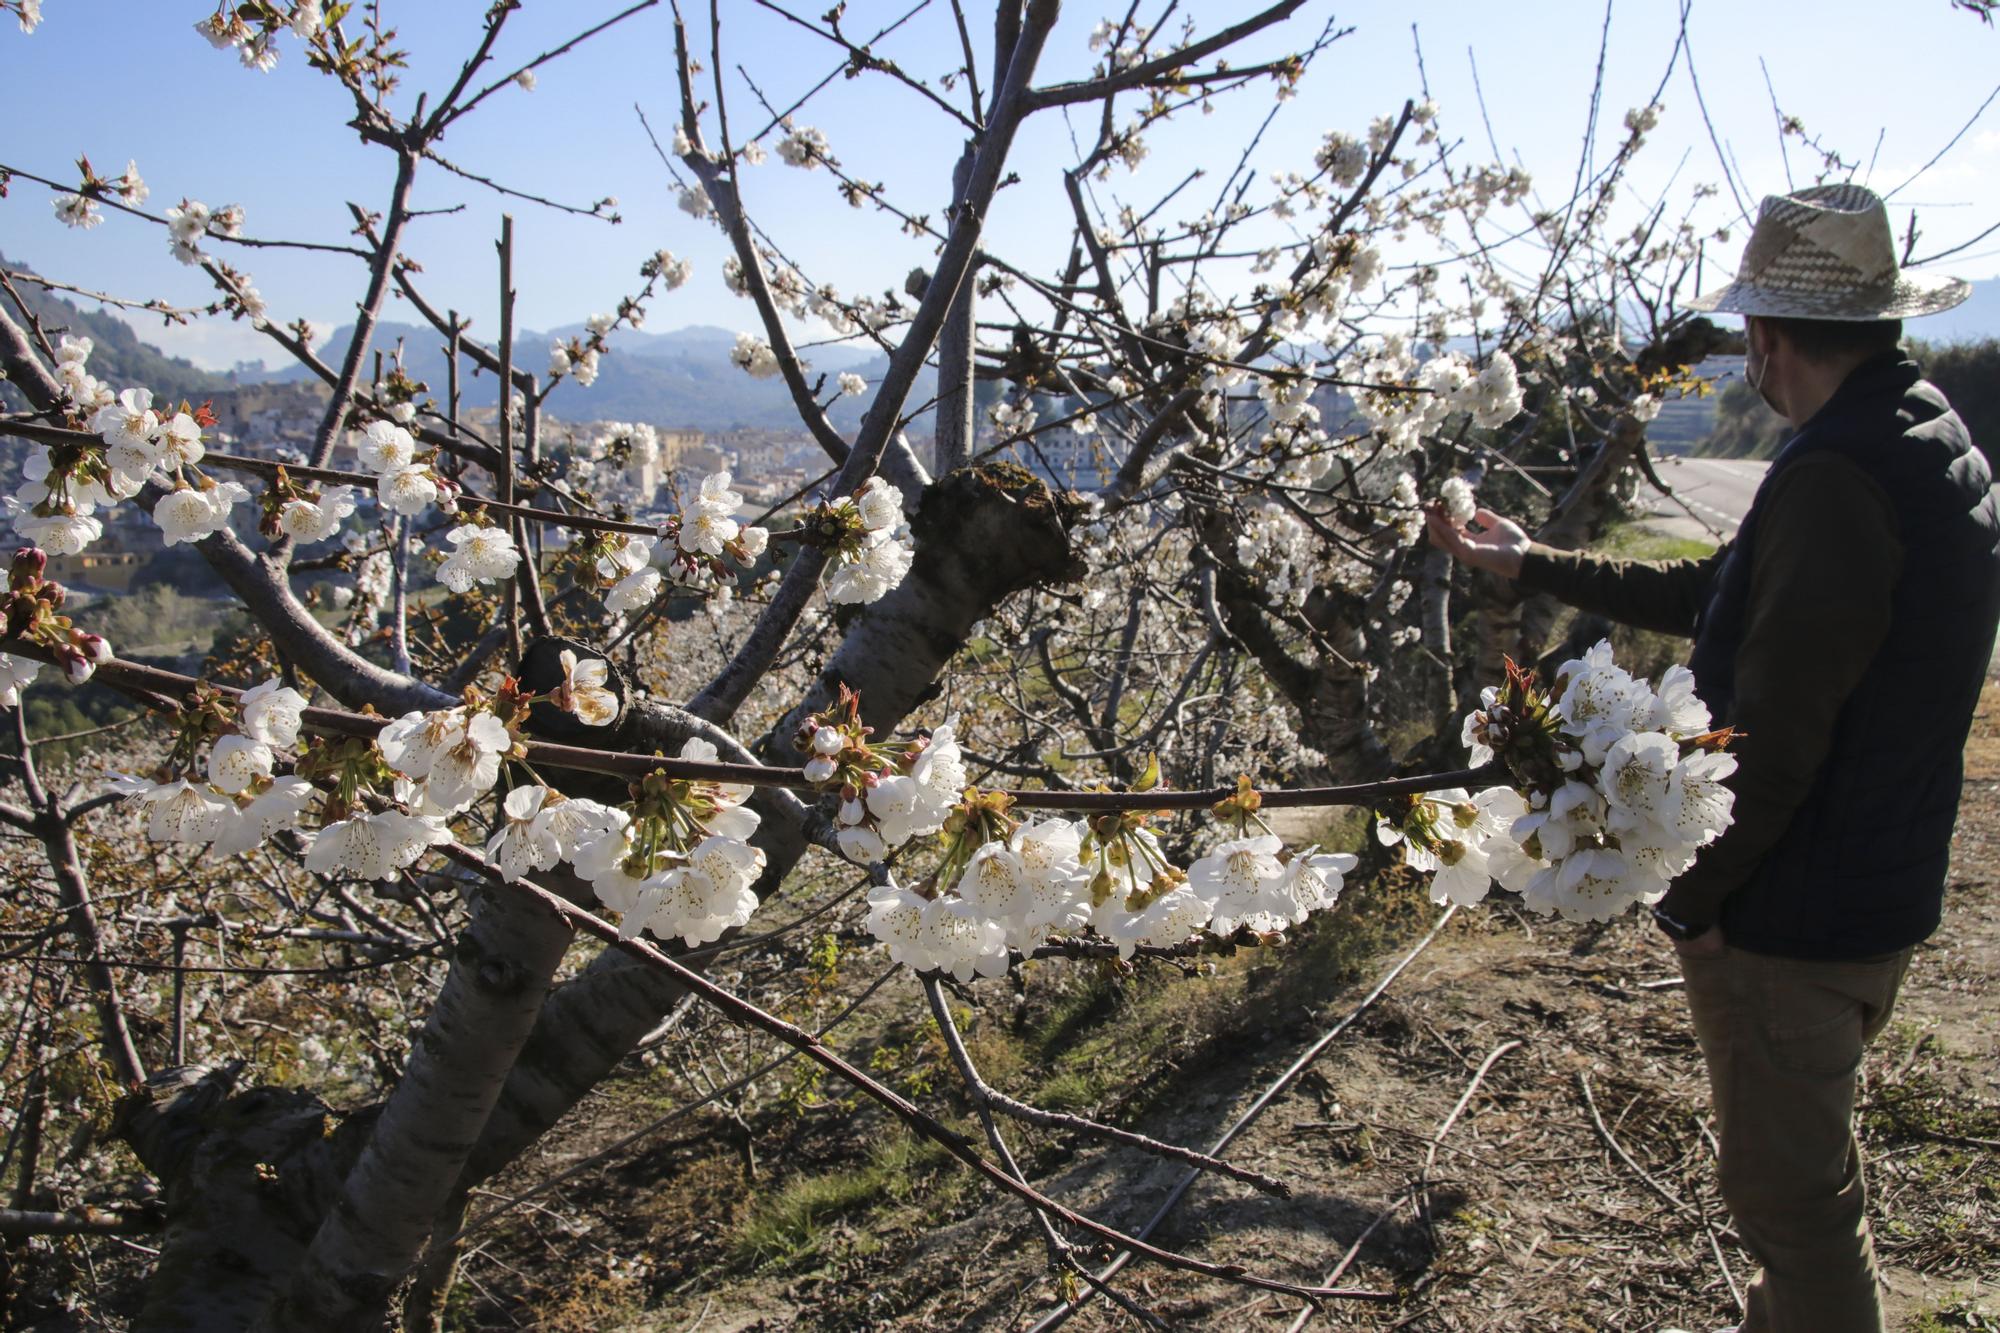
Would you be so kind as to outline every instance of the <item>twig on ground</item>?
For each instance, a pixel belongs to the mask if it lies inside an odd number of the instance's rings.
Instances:
[[[1696,1222],[1706,1232],[1725,1281],[1740,1311],[1745,1309],[1744,1299],[1722,1252],[1719,1240],[1720,1235],[1727,1235],[1732,1243],[1741,1244],[1741,1238],[1730,1229],[1717,1229],[1700,1210],[1686,1203],[1647,1172],[1616,1139],[1602,1118],[1591,1091],[1587,1072],[1578,1070],[1578,1083],[1592,1123],[1601,1138],[1620,1160],[1652,1190],[1676,1211]]]

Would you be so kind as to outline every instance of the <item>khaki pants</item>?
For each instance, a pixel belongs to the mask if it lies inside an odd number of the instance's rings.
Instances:
[[[1720,1187],[1746,1246],[1764,1267],[1748,1290],[1743,1333],[1881,1333],[1883,1324],[1859,1153],[1852,1127],[1857,1074],[1864,1046],[1887,1024],[1911,951],[1863,962],[1822,962],[1769,957],[1731,947],[1713,958],[1681,958],[1692,1019],[1708,1070],[1720,1140]]]

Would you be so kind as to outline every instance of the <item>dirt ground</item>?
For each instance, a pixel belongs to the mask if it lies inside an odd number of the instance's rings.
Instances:
[[[1671,951],[1636,919],[1596,930],[1530,919],[1504,905],[1463,913],[1227,1152],[1231,1160],[1287,1180],[1290,1199],[1210,1177],[1196,1183],[1153,1238],[1195,1256],[1295,1282],[1337,1281],[1371,1294],[1331,1304],[1306,1327],[1361,1330],[1711,1330],[1734,1322],[1753,1263],[1736,1245],[1715,1186],[1705,1089]],[[890,1163],[891,1182],[830,1203],[818,1221],[770,1258],[745,1253],[747,1205],[741,1163],[697,1135],[665,1148],[640,1148],[584,1178],[473,1257],[458,1326],[673,1330],[1029,1328],[1060,1301],[1039,1237],[1017,1204],[990,1197],[919,1151]],[[1865,1061],[1860,1120],[1893,1329],[2000,1329],[2000,1032],[1991,1007],[2000,975],[2000,691],[1990,689],[1972,742],[1944,929],[1918,951],[1893,1022]],[[1418,926],[1379,946],[1340,983],[1312,992],[1251,977],[1205,1039],[1162,1038],[1164,1091],[1089,1112],[1177,1143],[1204,1146],[1361,998],[1422,932]],[[1142,1226],[1182,1173],[1180,1165],[1016,1125],[1008,1129],[1037,1188],[1116,1227]],[[1300,1302],[1157,1266],[1135,1264],[1113,1283],[1170,1328],[1293,1329]],[[820,1131],[784,1137],[755,1189],[768,1201],[785,1171],[883,1159],[885,1127],[828,1117]],[[572,1137],[523,1179],[584,1154],[627,1124],[606,1104],[607,1123]],[[1139,1327],[1137,1318],[1097,1298],[1066,1325],[1079,1330]],[[511,1281],[502,1267],[567,1262],[563,1282]]]

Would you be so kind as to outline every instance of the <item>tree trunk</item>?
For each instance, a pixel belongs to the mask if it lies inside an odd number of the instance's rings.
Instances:
[[[115,1127],[162,1186],[167,1217],[159,1259],[146,1288],[144,1305],[132,1325],[133,1333],[240,1333],[264,1310],[277,1287],[293,1272],[333,1201],[373,1122],[372,1111],[342,1121],[312,1094],[296,1089],[258,1088],[232,1095],[243,1062],[216,1067],[192,1066],[160,1071],[121,1103]]]
[[[256,1327],[272,1331],[346,1333],[383,1324],[391,1295],[415,1263],[475,1144],[543,1002],[548,984],[572,937],[566,922],[526,896],[487,887],[479,891],[470,925],[460,937],[448,976],[412,1048],[410,1058],[362,1154],[279,1301],[266,1311]]]
[[[927,488],[914,523],[916,555],[905,582],[859,614],[811,691],[761,744],[770,762],[795,762],[788,740],[800,718],[829,704],[842,682],[860,691],[863,719],[884,736],[918,704],[969,636],[970,627],[1011,594],[1039,583],[1061,580],[1072,572],[1067,529],[1074,514],[1070,503],[1017,466],[999,465],[961,470]],[[476,1185],[511,1162],[603,1078],[685,993],[677,983],[618,949],[602,951],[580,976],[551,995],[507,1082],[493,1117],[467,1165],[462,1187]],[[764,843],[768,864],[756,891],[765,896],[780,883],[806,848],[803,837]]]
[[[1317,590],[1308,597],[1305,613],[1325,646],[1308,661],[1294,656],[1263,609],[1261,594],[1251,583],[1229,569],[1217,570],[1216,599],[1228,631],[1247,648],[1272,683],[1300,715],[1298,734],[1303,745],[1324,755],[1326,776],[1333,781],[1366,781],[1386,775],[1395,767],[1393,757],[1373,729],[1363,636],[1332,599]]]

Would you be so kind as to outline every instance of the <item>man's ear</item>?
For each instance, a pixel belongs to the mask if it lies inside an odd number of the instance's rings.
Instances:
[[[1766,318],[1759,316],[1746,316],[1746,339],[1768,367],[1777,351],[1781,339],[1777,328]]]

